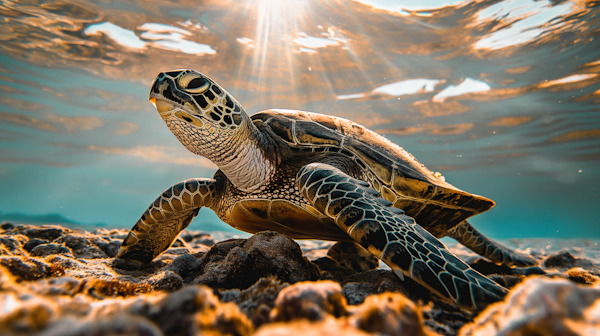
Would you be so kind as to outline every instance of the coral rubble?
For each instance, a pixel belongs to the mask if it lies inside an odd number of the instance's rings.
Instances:
[[[126,231],[100,229],[90,232],[55,226],[32,226],[3,223],[0,227],[0,334],[5,335],[252,335],[420,335],[544,335],[548,334],[591,335],[600,334],[600,274],[593,261],[572,255],[565,250],[542,254],[531,253],[542,266],[520,269],[498,266],[484,259],[472,256],[466,258],[473,267],[512,291],[506,299],[478,313],[464,311],[443,301],[409,278],[402,281],[392,271],[378,268],[379,262],[356,243],[337,243],[332,245],[300,244],[285,236],[271,231],[261,232],[247,239],[230,239],[217,242],[210,234],[185,230],[169,249],[148,266],[114,259]]]

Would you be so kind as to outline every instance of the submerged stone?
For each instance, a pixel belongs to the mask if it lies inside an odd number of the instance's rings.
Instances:
[[[388,335],[403,335],[426,336],[437,335],[432,331],[424,327],[424,321],[420,307],[412,301],[403,295],[396,293],[383,293],[366,298],[363,304],[357,307],[350,319],[350,323],[358,328],[373,334]]]
[[[590,269],[597,270],[594,264],[589,260],[585,258],[574,257],[572,254],[567,251],[563,250],[556,254],[552,255],[545,259],[543,265],[548,268],[566,268],[581,267],[586,269]]]
[[[579,285],[564,279],[552,279],[540,277],[536,277],[526,280],[512,291],[504,301],[492,305],[477,317],[473,323],[466,326],[461,330],[460,336],[509,335],[600,335],[600,286],[589,286]]]
[[[282,290],[279,294],[275,303],[275,307],[271,313],[271,321],[289,321],[295,319],[307,319],[313,321],[317,321],[322,320],[329,316],[338,317],[344,316],[348,314],[345,299],[341,292],[341,286],[336,282],[325,280],[326,281],[308,282],[301,282],[288,287]]]
[[[391,270],[375,269],[377,261],[360,246],[350,243],[336,243],[327,252],[321,243],[302,243],[315,249],[305,254],[317,258],[313,263],[305,256],[297,243],[285,235],[268,231],[259,233],[248,239],[231,239],[211,244],[213,238],[204,233],[184,231],[179,241],[147,266],[112,258],[127,231],[99,229],[92,233],[53,226],[47,228],[23,225],[0,229],[0,306],[4,309],[0,316],[0,335],[101,335],[105,334],[122,335],[250,335],[256,330],[257,335],[320,335],[347,334],[430,335],[437,334],[453,336],[461,332],[479,336],[492,325],[499,334],[504,330],[524,332],[523,319],[528,318],[534,331],[549,332],[560,331],[576,322],[586,331],[595,332],[597,300],[593,302],[600,284],[600,273],[583,259],[562,252],[547,258],[544,266],[519,269],[498,267],[480,258],[471,261],[493,280],[513,291],[505,300],[479,313],[467,312],[445,302],[408,277],[401,281]],[[553,329],[543,329],[543,314],[557,316]],[[527,285],[534,273],[543,273],[537,279],[538,286]],[[567,267],[581,264],[588,267]]]
[[[233,288],[246,289],[258,281],[261,277],[275,276],[283,282],[294,283],[307,280],[319,280],[321,276],[318,268],[304,257],[298,244],[287,236],[271,231],[264,231],[258,233],[246,240],[239,239],[226,241],[215,244],[204,256],[196,272],[197,276],[191,283],[205,284],[211,287],[222,288]]]

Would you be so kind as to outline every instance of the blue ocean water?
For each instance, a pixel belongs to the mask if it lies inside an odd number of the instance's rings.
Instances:
[[[600,4],[596,1],[541,0],[465,1],[305,0],[296,2],[263,0],[231,1],[101,1],[0,1],[0,221],[118,227],[131,227],[150,203],[169,185],[191,177],[211,177],[216,168],[210,161],[187,152],[172,135],[147,99],[150,84],[158,72],[178,68],[194,68],[212,77],[236,97],[250,114],[273,107],[319,112],[347,118],[379,132],[407,150],[433,171],[440,171],[451,185],[496,200],[496,207],[470,220],[482,231],[494,238],[531,237],[600,237],[600,168]],[[203,209],[190,228],[208,230],[228,229],[209,209]]]

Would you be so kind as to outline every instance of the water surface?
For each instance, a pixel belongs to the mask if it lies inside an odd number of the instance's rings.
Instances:
[[[0,1],[0,221],[72,223],[131,227],[154,198],[170,185],[190,177],[211,177],[216,168],[210,161],[187,152],[171,134],[147,99],[149,86],[158,72],[176,68],[194,68],[212,77],[237,98],[251,114],[267,108],[288,108],[325,113],[351,119],[379,132],[415,155],[418,160],[459,188],[494,199],[498,206],[471,221],[491,237],[599,237],[600,143],[600,8],[597,1],[508,1],[388,1],[382,0],[222,1],[79,1]],[[210,210],[204,209],[191,227],[210,230],[227,228]]]

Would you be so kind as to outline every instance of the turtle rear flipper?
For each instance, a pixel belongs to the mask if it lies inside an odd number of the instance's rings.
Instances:
[[[165,190],[147,209],[131,230],[123,242],[116,257],[120,259],[138,261],[144,264],[148,264],[156,257],[170,247],[172,243],[180,232],[188,226],[202,206],[207,206],[214,199],[216,180],[205,178],[195,178],[178,183]]]
[[[351,237],[393,269],[411,278],[446,299],[468,309],[482,309],[490,303],[501,300],[508,292],[505,288],[495,283],[471,268],[451,253],[446,247],[427,231],[416,223],[413,218],[405,215],[403,211],[392,207],[390,202],[380,197],[379,193],[368,187],[367,183],[353,178],[335,167],[321,163],[312,163],[300,169],[296,178],[298,188],[304,197],[317,209],[330,218]]]
[[[524,254],[518,253],[488,238],[474,228],[465,220],[446,234],[448,236],[453,238],[473,251],[489,259],[493,262],[507,266],[526,267],[534,266],[538,264],[533,258]]]

